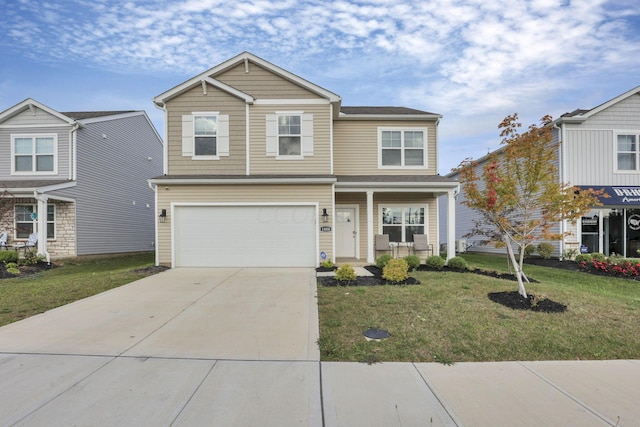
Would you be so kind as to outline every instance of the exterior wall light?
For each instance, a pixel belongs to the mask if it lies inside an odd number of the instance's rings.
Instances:
[[[322,218],[323,223],[327,223],[329,218],[329,214],[327,213],[327,209],[323,207]]]
[[[161,223],[165,223],[167,215],[167,211],[166,209],[162,209],[160,214],[159,217],[159,222]]]

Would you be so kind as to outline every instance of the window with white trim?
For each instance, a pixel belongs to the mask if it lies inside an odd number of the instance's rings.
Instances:
[[[406,205],[404,206],[383,206],[381,210],[381,223],[382,233],[389,235],[390,242],[413,242],[413,234],[425,234],[425,217],[426,207],[422,206],[412,206]]]
[[[217,133],[218,125],[217,116],[213,115],[194,115],[193,124],[194,122],[194,147],[193,156],[217,156]]]
[[[278,156],[301,156],[302,152],[301,115],[278,115]]]
[[[616,167],[618,171],[640,171],[640,139],[638,134],[618,134],[616,142]]]
[[[379,128],[378,136],[379,140],[379,167],[386,167],[415,168],[424,168],[426,165],[426,140],[427,130],[423,128],[409,128],[405,129],[397,128]]]
[[[56,153],[57,139],[55,135],[12,135],[12,172],[17,174],[46,173],[55,173],[56,169]]]
[[[27,239],[29,235],[37,231],[38,218],[37,217],[37,205],[25,204],[16,204],[14,208],[14,216],[15,220],[14,225],[15,235],[15,239]],[[55,221],[56,213],[54,204],[47,204],[47,239],[55,239],[56,230]]]
[[[313,156],[313,115],[299,111],[282,111],[266,115],[266,154],[283,160],[292,159],[302,159],[306,156]]]

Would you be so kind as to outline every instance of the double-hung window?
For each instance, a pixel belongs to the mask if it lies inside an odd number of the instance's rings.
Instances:
[[[278,115],[278,156],[302,156],[301,115]]]
[[[413,234],[425,234],[425,206],[388,206],[381,209],[382,229],[382,233],[389,235],[389,240],[393,242],[413,242]]]
[[[281,111],[274,114],[267,114],[265,119],[266,123],[266,154],[280,160],[293,160],[302,159],[306,156],[313,156],[313,114],[305,113],[301,111]]]
[[[37,206],[28,204],[27,205],[19,204],[14,206],[15,222],[14,227],[16,239],[27,239],[31,233],[36,232],[38,223],[37,214]],[[55,239],[55,205],[49,204],[47,207],[47,231],[46,235],[47,239]]]
[[[379,140],[379,167],[386,167],[415,168],[425,168],[427,159],[426,152],[426,129],[422,128],[401,129],[399,128],[380,128],[378,136]]]
[[[217,116],[213,115],[195,115],[193,119],[194,125],[194,156],[217,156],[217,143],[218,125]]]
[[[640,171],[640,143],[638,134],[618,134],[616,142],[616,167],[618,171]]]
[[[12,172],[18,174],[43,173],[55,173],[56,169],[56,137],[52,135],[12,135]]]

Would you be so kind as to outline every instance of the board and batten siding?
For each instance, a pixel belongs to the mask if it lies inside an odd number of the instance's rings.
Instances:
[[[332,186],[328,184],[322,185],[241,185],[221,185],[217,186],[205,185],[159,185],[157,189],[158,210],[157,215],[163,209],[167,209],[168,215],[166,222],[158,224],[158,262],[162,265],[171,265],[171,234],[172,226],[171,203],[223,203],[227,204],[268,203],[280,204],[293,203],[318,203],[319,214],[325,207],[333,217]],[[319,249],[327,254],[328,259],[332,259],[333,253],[332,233],[319,233]]]
[[[208,84],[206,96],[203,92],[202,86],[198,85],[177,97],[167,101],[167,145],[169,175],[208,174],[218,174],[228,175],[246,174],[246,110],[244,101]],[[191,156],[182,156],[182,115],[192,115],[193,112],[216,112],[229,116],[229,156],[222,157],[218,160],[193,160]]]
[[[226,84],[252,96],[257,99],[307,99],[320,98],[320,96],[300,86],[269,71],[250,61],[249,62],[249,73],[245,72],[245,67],[244,63],[238,65],[228,70],[214,76],[214,78]]]
[[[334,125],[334,174],[339,175],[395,175],[418,174],[433,175],[437,174],[437,154],[436,125],[434,121],[385,121],[363,120],[335,120]],[[399,130],[407,128],[427,128],[427,167],[423,169],[395,168],[379,168],[378,131],[381,128],[398,128]]]
[[[143,114],[129,117],[87,124],[78,131],[77,141],[77,186],[51,193],[76,199],[76,219],[77,255],[142,251],[153,250],[155,230],[155,199],[153,191],[149,188],[147,180],[162,174],[162,143]]]
[[[251,125],[250,132],[250,174],[331,174],[331,151],[330,146],[331,112],[329,103],[326,104],[322,105],[252,105],[250,111],[250,121]],[[274,156],[267,156],[266,127],[266,117],[281,111],[294,111],[313,115],[313,155],[305,155],[303,159],[279,159]]]
[[[14,180],[37,179],[69,179],[70,157],[70,144],[71,126],[58,118],[36,107],[34,116],[29,110],[20,113],[2,123],[0,129],[0,182]],[[57,173],[40,173],[11,175],[11,168],[13,159],[11,155],[11,135],[24,135],[35,136],[40,135],[47,136],[52,135],[56,136],[57,142],[56,160],[57,166]]]

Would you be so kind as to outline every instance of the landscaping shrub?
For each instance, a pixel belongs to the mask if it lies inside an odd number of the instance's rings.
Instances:
[[[592,261],[592,256],[589,254],[579,254],[575,256],[575,262],[579,264],[583,262],[587,264],[590,264]]]
[[[404,259],[407,263],[410,269],[414,269],[418,268],[420,264],[420,260],[418,256],[414,255],[409,255],[404,257]]]
[[[409,264],[403,259],[391,259],[383,269],[383,273],[382,278],[395,283],[405,281],[408,277],[408,270]]]
[[[606,260],[606,256],[602,253],[596,252],[591,254],[592,260],[602,262]]]
[[[537,250],[538,254],[543,258],[545,259],[549,259],[554,250],[554,246],[551,244],[547,242],[543,242],[539,244],[538,243]]]
[[[461,270],[466,270],[468,269],[468,265],[465,259],[459,256],[457,256],[452,258],[446,263],[449,268]]]
[[[341,266],[336,270],[335,275],[335,279],[340,282],[349,282],[355,280],[357,276],[354,269],[350,265],[346,264]]]
[[[393,259],[391,255],[387,254],[386,254],[379,256],[376,260],[376,266],[381,269],[383,269],[391,259]]]
[[[9,273],[17,275],[20,274],[20,270],[18,268],[18,264],[15,262],[8,262],[7,264],[6,262],[7,272]]]
[[[332,261],[331,260],[328,260],[321,262],[321,267],[328,269],[332,269],[334,265]]]
[[[430,268],[438,270],[442,270],[445,265],[445,260],[441,257],[437,255],[433,255],[433,256],[428,257],[425,262],[425,265]]]
[[[20,260],[19,261],[20,264],[25,265],[33,265],[37,264],[41,261],[44,260],[44,256],[40,256],[34,251],[27,251],[24,258]]]
[[[14,262],[14,263],[18,261],[18,252],[16,251],[0,251],[0,262],[7,263]]]
[[[524,254],[525,258],[531,257],[535,252],[536,248],[535,245],[530,244],[526,246],[524,250]]]

